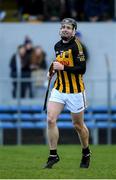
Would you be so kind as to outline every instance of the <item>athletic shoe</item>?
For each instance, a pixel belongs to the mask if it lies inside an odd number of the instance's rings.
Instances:
[[[82,155],[81,163],[80,164],[80,168],[88,168],[90,164],[90,153],[86,155]]]
[[[60,160],[58,155],[55,157],[49,156],[48,159],[47,163],[45,164],[44,168],[52,168],[52,166]]]

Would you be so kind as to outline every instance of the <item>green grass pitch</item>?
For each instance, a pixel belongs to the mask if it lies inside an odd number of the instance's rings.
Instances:
[[[49,150],[48,149],[47,145],[43,145],[33,146],[27,145],[29,146],[1,146],[0,149],[0,179],[95,179],[93,178],[102,179],[115,179],[116,177],[116,147],[115,145],[109,146],[108,145],[94,146],[91,145],[92,154],[91,161],[91,165],[89,169],[80,169],[79,166],[80,161],[81,157],[81,147],[78,145],[60,145],[58,146],[58,150],[60,157],[60,162],[59,162],[51,169],[42,169],[43,166],[47,159]]]

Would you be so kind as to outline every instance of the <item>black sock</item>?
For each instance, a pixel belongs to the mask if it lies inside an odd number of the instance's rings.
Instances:
[[[54,150],[50,150],[50,156],[57,156],[57,150],[56,149]]]
[[[83,148],[82,150],[82,154],[85,155],[90,154],[90,150],[88,146],[87,148]]]

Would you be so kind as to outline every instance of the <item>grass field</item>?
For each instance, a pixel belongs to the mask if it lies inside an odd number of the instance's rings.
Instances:
[[[48,150],[47,146],[37,145],[39,146],[6,146],[0,147],[0,178],[3,179],[11,179],[9,178],[16,179],[80,179],[87,179],[95,178],[100,179],[109,179],[116,178],[116,146],[91,146],[92,153],[91,164],[90,168],[88,169],[80,169],[79,166],[81,155],[81,148],[80,146],[72,145],[59,145],[58,150],[60,157],[61,161],[52,168],[54,169],[42,169],[42,167],[46,161],[48,154]]]

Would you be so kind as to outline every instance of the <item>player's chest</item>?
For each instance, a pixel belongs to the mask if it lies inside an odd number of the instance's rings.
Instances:
[[[72,49],[59,49],[61,50],[56,50],[56,60],[61,63],[68,66],[73,66],[73,62]]]

